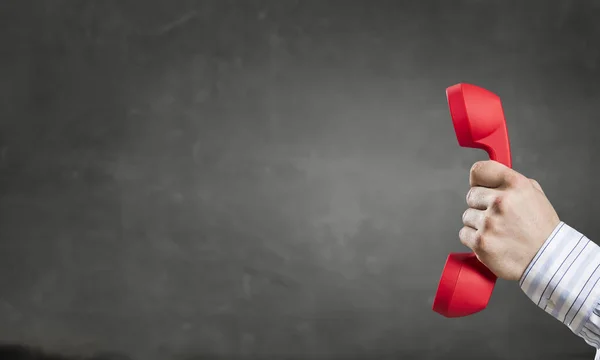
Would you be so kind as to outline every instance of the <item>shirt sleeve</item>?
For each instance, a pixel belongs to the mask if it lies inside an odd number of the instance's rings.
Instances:
[[[596,349],[600,349],[600,247],[576,230],[561,221],[542,246],[521,277],[519,284],[524,293],[540,308],[570,328],[570,330]],[[596,358],[600,355],[598,350]]]

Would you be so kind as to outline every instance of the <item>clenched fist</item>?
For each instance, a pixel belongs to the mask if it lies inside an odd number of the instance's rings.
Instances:
[[[498,277],[507,280],[519,280],[524,271],[547,238],[559,223],[559,217],[538,183],[507,167],[498,162],[489,160],[475,163],[470,172],[470,189],[466,198],[469,208],[462,214],[464,226],[458,235],[462,243],[473,250],[480,261],[484,264]]]

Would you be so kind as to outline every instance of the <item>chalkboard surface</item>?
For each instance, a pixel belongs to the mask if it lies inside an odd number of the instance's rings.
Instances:
[[[445,319],[430,310],[446,254],[464,249],[458,240],[470,166],[486,153],[458,147],[445,100],[445,88],[459,82],[475,83],[500,95],[504,104],[516,170],[539,181],[564,220],[593,239],[600,239],[596,160],[600,87],[599,2],[557,1],[129,1],[7,0],[0,3],[0,342],[32,346],[58,354],[112,354],[133,359],[590,359],[595,351],[528,300],[515,283],[499,282],[488,310],[464,319]]]

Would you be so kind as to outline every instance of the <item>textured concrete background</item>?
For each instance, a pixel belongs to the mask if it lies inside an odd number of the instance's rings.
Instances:
[[[115,352],[137,359],[592,359],[594,351],[562,325],[535,307],[513,283],[499,282],[488,310],[470,318],[447,320],[430,311],[432,300],[447,252],[463,250],[458,238],[471,163],[485,157],[484,152],[458,147],[445,101],[445,87],[458,82],[471,82],[497,92],[504,102],[516,170],[539,180],[563,219],[593,239],[600,239],[594,157],[600,154],[596,136],[600,103],[600,1],[158,1],[30,1],[16,0],[0,2],[0,339],[66,353]]]

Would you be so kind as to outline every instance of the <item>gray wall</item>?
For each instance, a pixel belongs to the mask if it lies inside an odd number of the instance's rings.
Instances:
[[[471,82],[497,92],[504,102],[516,170],[539,180],[564,220],[593,239],[600,239],[594,159],[600,152],[596,139],[600,89],[600,2],[594,1],[76,1],[11,1],[0,4],[0,137],[0,340],[69,353],[111,351],[139,359],[289,359],[593,359],[593,349],[531,303],[514,283],[499,282],[488,310],[464,319],[445,319],[431,311],[432,300],[447,252],[464,250],[458,238],[471,163],[486,157],[484,152],[458,147],[445,101],[445,87],[458,82]]]

